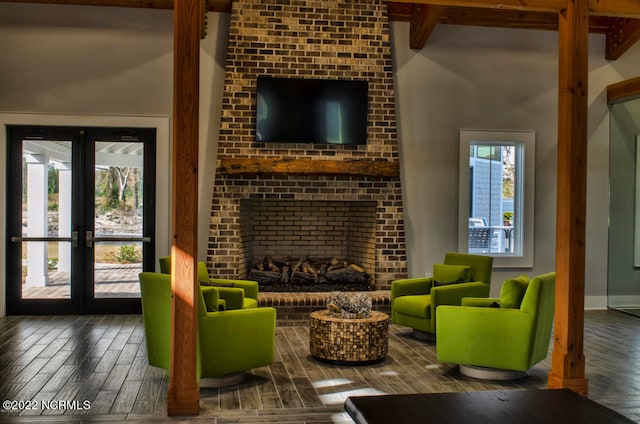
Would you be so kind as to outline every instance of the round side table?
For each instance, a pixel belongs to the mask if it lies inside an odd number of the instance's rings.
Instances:
[[[389,315],[376,311],[371,311],[371,317],[365,318],[349,319],[331,316],[327,309],[310,313],[310,352],[314,358],[328,363],[355,365],[363,365],[375,363],[384,360],[388,347],[388,333]]]

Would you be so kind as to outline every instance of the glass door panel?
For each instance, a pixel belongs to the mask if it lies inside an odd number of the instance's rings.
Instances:
[[[22,178],[21,191],[22,197],[21,244],[22,274],[21,295],[23,299],[70,299],[71,295],[70,273],[71,269],[71,173],[72,145],[70,141],[22,140]]]
[[[143,237],[144,195],[144,142],[122,142],[100,141],[95,143],[95,177],[94,204],[95,208],[94,235],[94,297],[99,298],[140,298],[138,274],[143,271],[143,241],[148,239]]]

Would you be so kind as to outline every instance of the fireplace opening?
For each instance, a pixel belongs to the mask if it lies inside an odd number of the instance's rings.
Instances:
[[[247,278],[258,281],[262,291],[330,291],[373,290],[375,286],[376,254],[376,201],[263,200],[245,199],[240,202],[241,249]]]

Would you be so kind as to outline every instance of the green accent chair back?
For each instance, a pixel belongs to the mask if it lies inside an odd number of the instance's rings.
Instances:
[[[206,264],[203,262],[197,262],[197,272],[198,280],[201,285],[217,287],[219,291],[219,308],[226,309],[241,309],[254,308],[258,307],[258,301],[259,285],[256,281],[232,279],[214,279],[210,278]],[[171,256],[159,257],[160,272],[163,274],[171,274]]]
[[[276,318],[276,311],[272,308],[261,308],[230,310],[210,312],[208,303],[217,301],[217,290],[199,286],[198,295],[198,374],[200,378],[219,377],[260,367],[269,365],[273,362]],[[170,371],[171,311],[172,295],[169,275],[157,273],[144,272],[139,275],[141,290],[142,307],[146,344],[149,364]]]
[[[487,256],[448,252],[445,256],[443,264],[450,266],[461,266],[468,267],[468,278],[463,282],[458,282],[454,284],[440,285],[431,277],[405,279],[393,281],[391,285],[392,320],[394,324],[404,325],[418,331],[413,334],[427,333],[436,334],[436,309],[441,305],[460,305],[464,297],[488,297],[490,292],[493,257]]]
[[[493,307],[489,307],[487,299],[464,299],[462,306],[443,306],[437,309],[437,328],[436,339],[438,360],[443,362],[502,370],[526,371],[546,357],[549,349],[555,306],[555,273],[551,272],[533,278],[528,283],[519,307],[506,308],[499,305],[500,299],[489,299]],[[506,280],[503,287],[511,282]],[[505,296],[502,290],[501,297]]]

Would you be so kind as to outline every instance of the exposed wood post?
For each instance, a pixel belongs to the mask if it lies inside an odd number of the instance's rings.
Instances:
[[[588,392],[588,382],[585,376],[585,360],[583,352],[584,323],[585,245],[587,146],[588,90],[588,0],[567,0],[567,9],[559,14],[559,82],[557,192],[556,253],[556,288],[555,319],[552,361],[552,370],[548,377],[549,388],[567,388],[586,396]]]
[[[201,0],[176,0],[174,4],[174,63],[172,177],[172,272],[171,276],[172,300],[171,362],[167,406],[168,415],[197,415],[199,411],[199,388],[196,371],[197,359],[197,333],[198,305],[196,301],[197,287],[197,214],[199,94],[199,62],[202,7]]]

